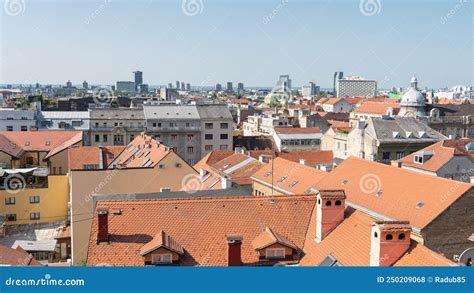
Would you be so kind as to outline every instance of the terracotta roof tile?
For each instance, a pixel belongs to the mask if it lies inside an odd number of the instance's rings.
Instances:
[[[145,255],[157,249],[162,247],[179,254],[182,255],[184,254],[184,250],[182,246],[175,240],[169,235],[164,232],[165,231],[159,231],[151,241],[147,243],[140,249],[140,253],[141,255]]]
[[[244,197],[199,198],[185,199],[109,201],[98,201],[97,208],[106,207],[110,209],[122,209],[121,215],[109,214],[109,224],[110,244],[102,243],[96,244],[98,224],[97,214],[93,219],[87,259],[87,264],[94,266],[100,264],[105,264],[117,266],[144,266],[143,258],[140,254],[140,250],[144,245],[152,240],[154,235],[162,230],[167,232],[183,247],[185,252],[180,261],[180,265],[223,266],[227,265],[227,248],[226,235],[234,233],[243,235],[242,248],[242,260],[245,265],[258,263],[259,256],[251,244],[253,240],[264,231],[265,227],[269,227],[283,237],[298,247],[303,247],[309,223],[316,199],[314,195],[306,196]]]
[[[291,242],[284,237],[275,232],[270,228],[265,226],[265,230],[252,241],[252,247],[257,250],[260,250],[277,243],[295,249],[302,249],[297,247]]]
[[[125,148],[125,146],[106,146],[102,147],[90,146],[83,146],[79,147],[73,147],[68,150],[69,154],[69,166],[70,170],[84,170],[86,165],[95,165],[100,166],[99,157],[99,151],[102,150],[103,165],[105,169]]]
[[[306,160],[306,163],[310,165],[325,164],[331,164],[333,160],[333,151],[292,151],[290,152],[286,152],[278,153],[277,156],[290,161],[299,163],[301,159]]]
[[[396,220],[409,220],[412,226],[422,229],[431,222],[454,202],[468,191],[473,185],[424,174],[353,157],[349,157],[329,173],[324,179],[318,182],[318,189],[344,189],[348,201],[377,213]],[[409,188],[401,188],[401,186],[409,186]]]
[[[32,255],[28,253],[23,249],[19,246],[15,249],[6,246],[0,245],[0,265],[15,266],[40,266],[41,264],[35,259],[34,259]]]
[[[279,134],[304,134],[321,133],[321,129],[317,127],[306,128],[302,128],[282,127],[277,127],[279,128],[275,128],[275,132]]]
[[[387,103],[369,102],[365,102],[353,111],[356,113],[378,114],[382,115],[386,114],[389,108],[397,109],[401,108],[399,103]]]

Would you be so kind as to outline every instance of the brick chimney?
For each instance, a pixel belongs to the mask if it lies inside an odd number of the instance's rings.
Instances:
[[[316,240],[318,243],[321,242],[324,237],[335,228],[342,222],[344,218],[345,202],[346,197],[344,191],[345,190],[320,190],[317,196],[317,207]]]
[[[410,239],[411,227],[408,221],[381,221],[372,223],[371,237],[370,266],[390,266],[396,262],[410,247]]]
[[[98,226],[97,243],[104,242],[109,242],[108,223],[108,208],[106,207],[100,207],[97,209],[98,219]]]
[[[227,241],[228,247],[228,266],[240,266],[242,265],[241,254],[241,248],[243,237],[242,235],[234,234],[229,234],[225,236]]]

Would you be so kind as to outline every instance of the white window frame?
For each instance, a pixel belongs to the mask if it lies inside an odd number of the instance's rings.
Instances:
[[[151,263],[154,264],[171,264],[173,260],[172,258],[172,254],[168,253],[163,253],[165,254],[152,254],[151,259]],[[169,261],[164,261],[163,258],[166,257],[164,256],[169,257]],[[159,261],[156,261],[155,257],[159,257]]]
[[[267,248],[265,251],[266,258],[269,259],[284,259],[286,256],[285,248]],[[280,255],[278,254],[279,252],[280,254]],[[283,256],[280,256],[281,255]]]
[[[421,164],[425,163],[424,162],[424,159],[422,155],[414,155],[414,163]],[[417,158],[421,158],[421,162],[417,161]]]

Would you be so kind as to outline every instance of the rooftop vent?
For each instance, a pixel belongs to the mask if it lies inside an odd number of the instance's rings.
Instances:
[[[347,179],[343,179],[341,182],[342,185],[346,185],[348,182],[348,180]]]
[[[423,207],[425,203],[421,201],[416,204],[416,208],[419,209]]]

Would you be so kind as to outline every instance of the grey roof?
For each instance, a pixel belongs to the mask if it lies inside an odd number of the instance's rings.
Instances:
[[[21,246],[24,250],[28,252],[39,251],[47,251],[54,252],[56,247],[57,240],[38,240],[34,241],[30,240],[16,240],[12,246],[13,249],[16,249],[17,246]]]
[[[9,108],[0,108],[0,119],[8,119],[6,118],[11,117],[16,120],[19,119],[23,117],[27,117],[27,119],[33,120],[34,118],[34,111],[30,110],[26,110]]]
[[[199,113],[200,118],[202,119],[206,119],[223,118],[232,119],[232,116],[229,110],[225,104],[220,104],[216,105],[215,104],[211,105],[200,105],[196,106]]]
[[[393,118],[369,118],[369,124],[374,132],[376,138],[382,142],[420,142],[437,141],[446,139],[446,137],[413,117],[395,117]]]
[[[90,111],[41,111],[38,118],[51,119],[89,119],[90,115]]]
[[[427,112],[434,108],[438,109],[440,112],[440,116],[461,116],[474,115],[474,104],[462,104],[458,105],[452,104],[442,105],[438,104],[434,104],[432,105],[427,105]]]
[[[91,119],[140,119],[144,120],[145,116],[142,108],[137,109],[125,108],[95,108],[89,110]]]
[[[147,120],[156,119],[193,119],[197,120],[200,118],[196,106],[190,105],[167,105],[149,106],[145,105],[143,108],[144,112],[144,116],[145,116]]]

